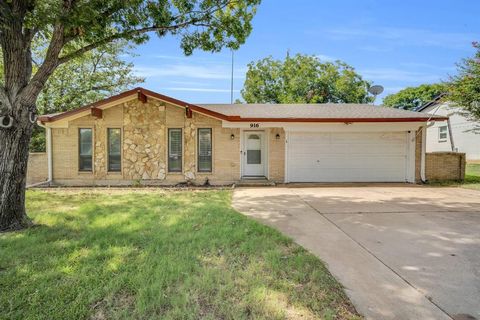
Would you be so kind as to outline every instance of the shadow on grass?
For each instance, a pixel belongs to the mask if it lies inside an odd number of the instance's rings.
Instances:
[[[86,191],[64,192],[60,191],[31,191],[28,195],[28,208],[32,217],[40,226],[29,230],[0,236],[0,309],[7,318],[20,319],[135,318],[191,319],[206,318],[283,318],[290,317],[338,319],[358,317],[341,288],[320,261],[277,232],[237,213],[230,206],[230,193],[225,191],[130,193],[126,191],[111,194],[93,193]]]

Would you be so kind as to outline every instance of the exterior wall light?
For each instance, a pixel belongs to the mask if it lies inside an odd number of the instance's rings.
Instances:
[[[278,132],[275,137],[277,141],[278,140],[280,139],[280,135]]]
[[[235,135],[232,133],[230,137],[232,141],[233,140],[235,139]]]

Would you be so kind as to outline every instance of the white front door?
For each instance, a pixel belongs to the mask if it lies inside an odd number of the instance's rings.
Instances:
[[[244,131],[243,160],[243,176],[265,176],[265,163],[266,159],[265,154],[265,136],[264,132],[256,131]]]

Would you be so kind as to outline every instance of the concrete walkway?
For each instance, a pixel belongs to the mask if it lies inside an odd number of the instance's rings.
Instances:
[[[360,313],[370,319],[463,319],[469,319],[467,315],[480,317],[480,250],[480,192],[454,188],[427,188],[411,187],[293,188],[241,188],[235,190],[233,204],[237,210],[276,228],[319,257],[326,263],[334,276],[345,286],[345,290]],[[455,260],[453,251],[462,256]],[[453,252],[448,256],[445,252]]]

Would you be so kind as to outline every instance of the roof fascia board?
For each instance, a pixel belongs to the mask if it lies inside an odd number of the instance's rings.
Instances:
[[[253,128],[256,130],[261,130],[265,128],[271,128],[278,127],[282,128],[286,131],[298,132],[302,131],[309,132],[380,132],[403,131],[417,130],[419,126],[423,126],[427,123],[425,122],[420,123],[416,122],[379,123],[381,122],[369,123],[312,123],[292,122],[288,123],[284,122],[259,122],[257,127]],[[222,127],[227,128],[253,129],[251,128],[249,123],[239,122],[234,122],[222,121]]]

